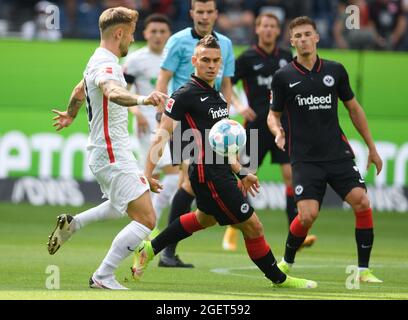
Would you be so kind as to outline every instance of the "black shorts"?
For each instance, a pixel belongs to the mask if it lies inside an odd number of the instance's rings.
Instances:
[[[223,175],[216,179],[210,180],[206,180],[205,183],[198,183],[198,177],[193,172],[190,176],[191,185],[196,197],[197,208],[206,214],[214,216],[214,217],[220,225],[231,225],[240,223],[246,221],[252,216],[254,209],[244,197],[241,191],[238,187],[238,181],[232,173]]]
[[[312,199],[317,200],[321,205],[326,189],[326,185],[329,184],[338,195],[344,200],[347,195],[353,188],[358,187],[366,189],[365,183],[353,159],[344,159],[340,160],[323,162],[297,162],[292,165],[293,186],[295,194],[295,203],[301,200]]]
[[[260,167],[269,151],[271,154],[271,164],[289,164],[290,162],[288,151],[283,151],[278,148],[275,142],[275,138],[270,131],[267,125],[265,119],[265,123],[258,125],[252,122],[249,122],[245,125],[247,136],[246,153],[250,158],[252,162],[254,159],[253,154],[256,152],[258,156],[258,163],[257,167]],[[252,146],[252,152],[251,150],[251,146],[253,143],[251,140],[250,129],[258,129],[258,139],[257,150],[254,150],[254,146]]]

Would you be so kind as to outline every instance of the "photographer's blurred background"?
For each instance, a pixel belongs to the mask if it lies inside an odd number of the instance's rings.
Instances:
[[[247,45],[253,43],[254,39],[252,29],[254,18],[260,13],[266,11],[273,11],[284,23],[284,35],[289,20],[300,15],[307,15],[316,20],[321,38],[320,47],[329,48],[373,49],[386,50],[408,50],[407,24],[408,8],[408,0],[275,0],[218,0],[219,16],[217,30],[229,36],[235,44]],[[184,0],[55,0],[51,2],[31,0],[0,0],[0,37],[21,37],[25,39],[39,38],[40,39],[57,40],[61,38],[74,38],[97,39],[99,35],[97,23],[100,14],[106,7],[121,6],[137,9],[140,14],[140,23],[150,14],[156,12],[165,14],[171,18],[174,33],[192,24],[189,15],[190,1]],[[60,30],[47,30],[44,26],[46,15],[46,8],[51,5],[58,6],[60,13]],[[360,10],[360,30],[351,32],[344,26],[347,18],[346,8],[350,5],[356,5]],[[280,41],[284,45],[288,46],[288,36],[283,36]],[[140,27],[137,33],[137,40],[143,40]]]

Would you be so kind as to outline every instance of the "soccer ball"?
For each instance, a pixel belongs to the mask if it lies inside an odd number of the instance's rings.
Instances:
[[[235,155],[245,146],[246,140],[246,134],[245,130],[240,123],[230,119],[224,118],[213,125],[209,133],[209,141],[212,148],[216,153],[221,155],[225,157]]]

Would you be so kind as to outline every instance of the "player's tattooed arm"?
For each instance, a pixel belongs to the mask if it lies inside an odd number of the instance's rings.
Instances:
[[[67,110],[68,115],[73,118],[75,118],[80,108],[83,104],[85,100],[84,80],[82,79],[73,90],[73,91],[70,98]]]
[[[270,110],[268,115],[267,122],[269,128],[272,133],[275,137],[275,142],[276,144],[281,150],[285,151],[285,132],[281,124],[280,117],[281,119],[282,112],[277,112]]]
[[[99,85],[104,95],[111,101],[119,105],[126,107],[131,107],[137,105],[144,105],[163,106],[167,98],[167,95],[157,91],[154,91],[147,96],[137,95],[131,93],[125,88],[123,88],[119,82],[115,80],[106,80],[100,82]]]
[[[82,79],[75,87],[72,92],[69,102],[68,107],[66,111],[61,111],[54,109],[51,111],[58,115],[53,118],[54,122],[55,121],[53,125],[56,129],[58,131],[68,126],[72,123],[85,100],[84,80]]]
[[[378,153],[373,139],[370,132],[367,119],[363,110],[356,98],[343,102],[348,111],[351,119],[354,126],[362,137],[367,145],[369,151],[367,163],[367,170],[372,162],[375,165],[377,170],[377,175],[381,172],[383,164],[382,160]]]

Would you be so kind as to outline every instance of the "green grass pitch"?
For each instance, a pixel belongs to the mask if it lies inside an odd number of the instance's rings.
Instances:
[[[224,228],[215,227],[197,234],[181,243],[178,251],[184,260],[195,264],[196,268],[187,270],[157,268],[157,257],[151,264],[141,282],[125,281],[129,276],[130,257],[117,270],[117,279],[133,290],[126,292],[109,292],[89,289],[87,284],[89,277],[102,260],[117,232],[127,223],[127,219],[96,223],[83,229],[61,248],[55,256],[49,256],[46,247],[47,237],[55,225],[55,216],[62,212],[78,212],[86,208],[35,207],[28,205],[4,204],[0,205],[0,299],[189,299],[225,299],[408,299],[408,259],[406,227],[408,223],[408,215],[393,213],[375,213],[375,245],[372,253],[371,266],[378,277],[384,280],[383,284],[360,284],[360,289],[350,290],[345,287],[347,265],[356,265],[356,251],[354,239],[354,218],[351,212],[335,210],[323,210],[312,230],[319,238],[314,247],[305,249],[299,253],[293,274],[318,281],[319,287],[314,290],[273,289],[254,266],[247,256],[244,244],[241,239],[238,251],[233,253],[223,251],[220,246]],[[284,211],[259,211],[259,215],[264,225],[267,239],[279,260],[283,252],[287,226]],[[46,267],[54,264],[60,269],[60,290],[46,290]],[[167,222],[163,215],[161,222],[162,228]]]

